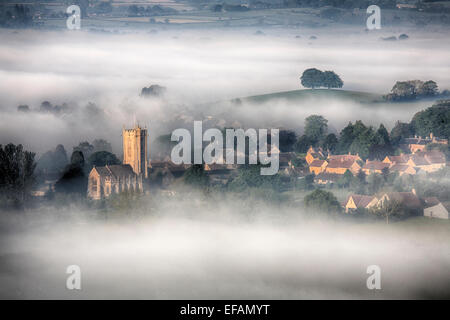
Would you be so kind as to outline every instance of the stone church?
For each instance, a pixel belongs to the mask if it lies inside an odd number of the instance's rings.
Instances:
[[[148,132],[146,128],[142,128],[136,124],[133,129],[127,129],[123,128],[122,132],[123,142],[123,165],[107,165],[103,167],[94,167],[89,174],[88,185],[88,197],[92,199],[97,200],[108,197],[112,194],[118,193],[129,190],[143,192],[143,179],[148,178],[148,150],[147,146]]]

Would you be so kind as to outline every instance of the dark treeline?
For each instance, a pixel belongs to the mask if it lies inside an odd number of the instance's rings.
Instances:
[[[317,115],[312,115],[305,119],[305,127],[304,134],[298,138],[294,144],[288,146],[283,144],[283,140],[280,139],[280,148],[285,149],[292,147],[296,152],[305,153],[310,146],[319,146],[334,153],[344,154],[348,153],[355,154],[359,154],[364,160],[365,158],[382,160],[386,155],[399,152],[398,148],[402,139],[417,135],[424,137],[428,136],[432,133],[438,137],[448,139],[450,136],[450,100],[441,100],[434,105],[426,109],[415,114],[410,123],[397,122],[389,134],[383,123],[377,128],[365,125],[362,121],[351,122],[344,128],[337,137],[334,133],[327,134],[328,128],[327,121],[323,116]],[[449,150],[441,150],[447,153]]]

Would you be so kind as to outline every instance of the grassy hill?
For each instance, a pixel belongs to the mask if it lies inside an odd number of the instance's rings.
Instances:
[[[354,91],[331,89],[306,89],[302,90],[296,90],[253,96],[247,97],[239,99],[243,102],[262,103],[277,99],[285,99],[294,102],[309,99],[332,99],[349,100],[362,103],[367,103],[382,102],[383,100],[381,95],[371,93]]]

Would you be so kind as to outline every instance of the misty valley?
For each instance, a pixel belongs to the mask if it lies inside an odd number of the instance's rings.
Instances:
[[[0,242],[0,299],[267,299],[450,299],[450,66],[449,53],[450,1],[372,1],[370,11],[365,1],[241,1],[141,0],[9,1],[0,3]],[[267,304],[225,304],[219,309],[210,305],[179,303],[177,315],[213,318],[222,313],[238,316],[269,313]]]

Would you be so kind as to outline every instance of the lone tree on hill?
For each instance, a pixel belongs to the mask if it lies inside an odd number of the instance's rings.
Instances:
[[[319,87],[321,87],[323,82],[324,78],[323,72],[315,68],[311,68],[304,71],[300,79],[303,86],[307,88],[311,88],[313,89]]]
[[[329,89],[332,88],[342,88],[344,83],[341,79],[335,72],[331,71],[327,71],[323,72],[315,68],[311,68],[304,71],[300,79],[303,86],[307,88],[313,88],[325,87]]]
[[[326,71],[322,74],[324,74],[324,79],[323,86],[327,87],[328,89],[333,88],[342,88],[344,83],[343,82],[341,79],[335,72],[331,71]]]

